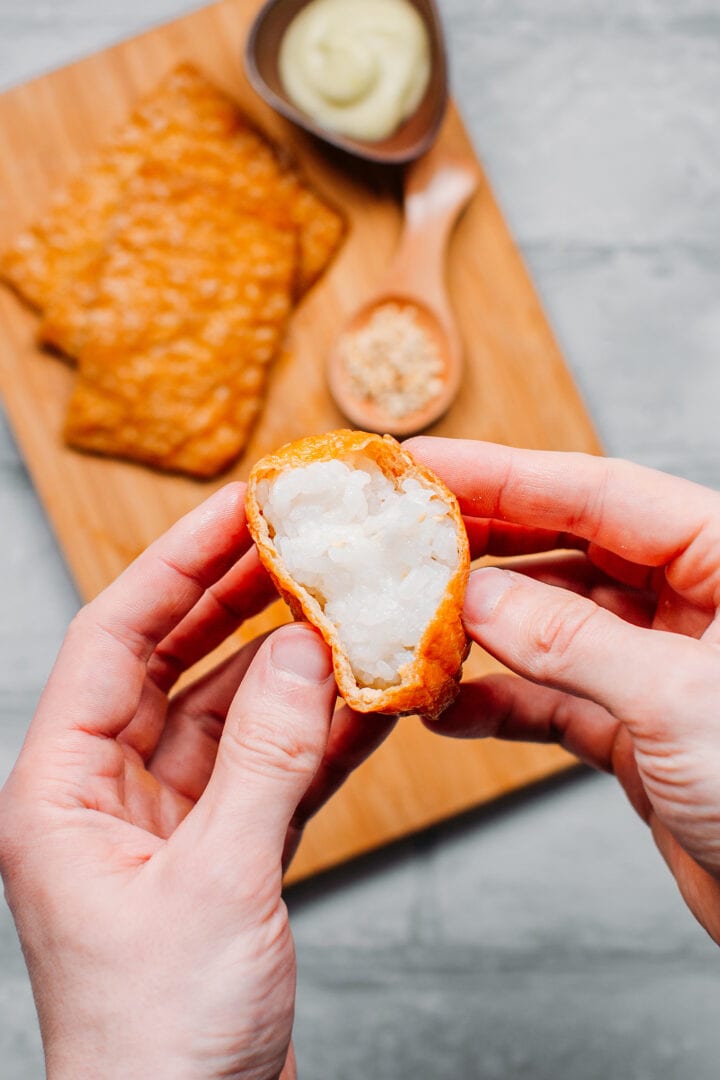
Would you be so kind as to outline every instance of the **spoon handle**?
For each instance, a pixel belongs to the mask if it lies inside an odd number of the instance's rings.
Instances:
[[[405,179],[405,221],[400,243],[386,280],[386,288],[403,291],[427,302],[444,316],[449,313],[444,277],[445,251],[450,234],[459,215],[477,188],[480,177],[474,162],[454,156],[437,143],[430,152],[407,168]]]

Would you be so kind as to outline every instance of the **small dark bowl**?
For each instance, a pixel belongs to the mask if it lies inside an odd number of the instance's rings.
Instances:
[[[431,48],[431,75],[425,95],[415,111],[393,134],[381,141],[362,141],[329,130],[317,124],[306,114],[295,107],[286,94],[279,75],[278,61],[281,41],[291,21],[312,0],[267,0],[251,27],[245,50],[245,65],[250,84],[269,105],[286,118],[325,142],[356,157],[383,164],[403,164],[421,157],[434,142],[444,117],[448,100],[448,77],[446,52],[441,22],[434,0],[410,0],[426,24]]]

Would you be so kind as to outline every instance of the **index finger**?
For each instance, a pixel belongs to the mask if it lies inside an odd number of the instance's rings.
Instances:
[[[244,512],[245,486],[234,482],[221,489],[179,521],[140,555],[110,586],[83,608],[71,625],[42,698],[39,714],[40,723],[52,723],[91,734],[116,735],[131,721],[139,705],[150,657],[156,647],[195,605],[207,588],[220,579],[251,544]]]
[[[344,704],[334,713],[324,757],[309,787],[298,805],[288,828],[283,855],[283,865],[286,870],[294,856],[308,822],[343,785],[352,773],[380,746],[393,730],[397,721],[397,716],[376,714],[358,714]]]
[[[575,453],[518,449],[486,442],[425,437],[406,441],[404,448],[438,474],[455,493],[464,514],[477,518],[493,519],[573,535],[603,547],[627,560],[651,566],[663,566],[683,552],[713,518],[720,522],[720,495],[691,482],[625,461]]]

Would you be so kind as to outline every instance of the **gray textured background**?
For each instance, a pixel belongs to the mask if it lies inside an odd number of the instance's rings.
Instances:
[[[610,779],[582,774],[486,812],[475,814],[290,891],[300,966],[297,1042],[301,1071],[308,1080],[479,1078],[483,1080],[716,1080],[720,1070],[720,983],[716,950],[686,912],[650,841]],[[455,93],[608,451],[720,486],[718,414],[720,387],[720,0],[440,0],[451,44]],[[12,761],[77,597],[9,433],[0,428],[0,774],[1,781]],[[9,85],[191,8],[179,0],[0,0],[0,84]],[[0,906],[0,1077],[23,1080],[43,1074],[30,990],[9,914]]]

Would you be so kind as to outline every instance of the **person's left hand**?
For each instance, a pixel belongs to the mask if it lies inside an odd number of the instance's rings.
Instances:
[[[29,968],[41,1025],[49,1078],[270,1078],[295,1075],[290,1043],[295,991],[294,951],[281,891],[282,869],[297,845],[304,823],[391,729],[392,718],[358,717],[344,707],[333,716],[336,692],[328,650],[317,633],[305,625],[288,626],[246,647],[185,690],[168,697],[177,677],[276,596],[246,532],[242,484],[229,484],[181,521],[134,562],[112,586],[82,610],[72,624],[13,772],[0,796],[0,867]]]

